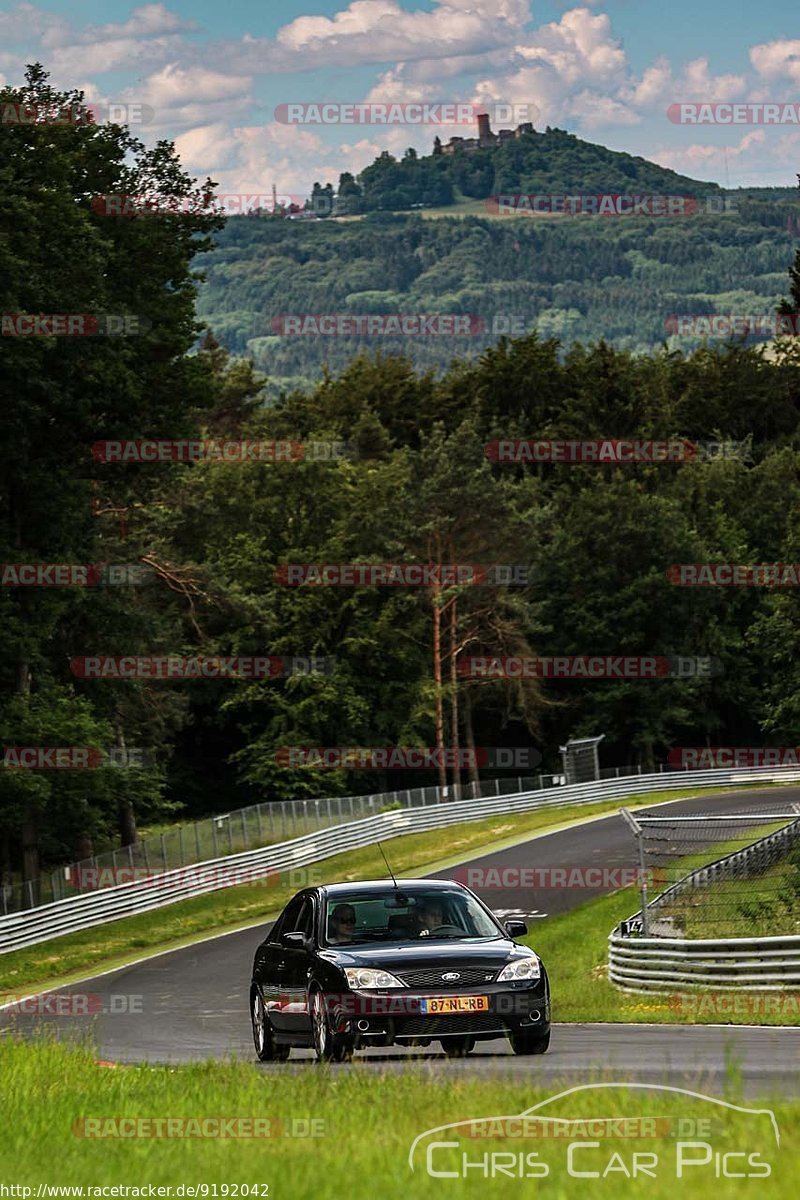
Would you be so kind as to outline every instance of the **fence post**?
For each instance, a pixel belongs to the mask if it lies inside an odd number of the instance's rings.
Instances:
[[[261,805],[259,802],[256,806],[258,833],[259,842],[263,839],[263,833],[262,820]]]
[[[179,843],[180,866],[183,867],[184,863],[184,853],[183,830],[183,825],[178,825]]]
[[[241,809],[242,830],[243,838],[243,846],[245,850],[249,850],[249,844],[247,834],[245,811],[245,809]]]
[[[212,841],[214,858],[219,857],[218,850],[216,826],[216,821],[212,816],[211,821]]]
[[[167,866],[166,850],[165,841],[165,835],[162,833],[160,837],[162,865],[166,872]]]
[[[642,937],[649,937],[649,924],[647,890],[644,853],[643,830],[640,824],[626,808],[621,808],[620,812],[634,833],[637,841],[639,862],[642,923]]]

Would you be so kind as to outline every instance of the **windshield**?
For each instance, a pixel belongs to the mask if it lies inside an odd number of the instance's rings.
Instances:
[[[388,888],[383,892],[355,893],[351,896],[341,894],[327,900],[324,922],[325,941],[330,945],[356,944],[373,941],[409,941],[496,938],[504,935],[484,908],[468,893],[458,890],[433,889],[429,890]]]

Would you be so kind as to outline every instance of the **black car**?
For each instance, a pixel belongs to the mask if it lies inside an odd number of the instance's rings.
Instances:
[[[292,1046],[314,1048],[319,1060],[345,1061],[357,1049],[370,1046],[427,1045],[437,1039],[448,1056],[461,1056],[472,1051],[476,1041],[508,1036],[517,1054],[543,1054],[550,1039],[550,999],[547,972],[536,954],[512,940],[528,932],[524,921],[508,921],[504,926],[468,888],[448,880],[402,880],[398,882],[375,881],[306,888],[294,896],[255,953],[250,997],[255,1049],[261,1061],[285,1061]]]

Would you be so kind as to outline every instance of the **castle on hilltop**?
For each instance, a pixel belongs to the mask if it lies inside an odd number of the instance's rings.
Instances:
[[[446,144],[442,144],[439,138],[435,139],[433,151],[434,155],[451,154],[458,150],[471,151],[500,144],[506,141],[519,138],[525,135],[534,133],[534,127],[532,122],[525,122],[520,124],[514,129],[503,129],[494,134],[490,127],[490,118],[488,114],[479,114],[477,118],[478,128],[478,136],[469,138],[457,137],[451,137]]]

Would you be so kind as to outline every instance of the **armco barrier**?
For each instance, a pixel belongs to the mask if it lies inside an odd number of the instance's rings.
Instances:
[[[726,939],[626,938],[615,931],[609,937],[609,980],[623,990],[641,992],[665,991],[675,993],[694,989],[780,991],[800,987],[800,936]]]
[[[672,993],[695,989],[779,991],[796,988],[800,983],[800,936],[790,935],[772,937],[715,939],[631,936],[631,930],[642,924],[640,910],[634,916],[620,923],[609,936],[608,975],[610,981],[623,990],[639,992],[667,991]],[[774,849],[787,851],[795,846],[800,835],[800,821],[795,821],[742,849],[688,873],[648,904],[647,913],[653,915],[673,898],[688,889],[728,878],[736,870],[744,877],[757,873],[771,863]]]
[[[418,832],[501,814],[597,803],[649,792],[747,783],[795,781],[800,778],[798,771],[752,768],[745,770],[720,770],[659,773],[560,787],[552,800],[543,791],[525,792],[495,798],[445,802],[423,808],[404,808],[341,824],[279,844],[178,869],[154,877],[71,898],[0,918],[0,954],[133,915],[154,910],[184,899],[267,876],[276,872],[306,866],[334,855],[406,833]]]

